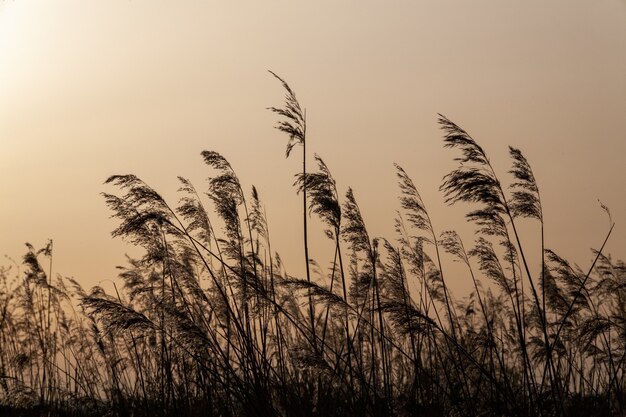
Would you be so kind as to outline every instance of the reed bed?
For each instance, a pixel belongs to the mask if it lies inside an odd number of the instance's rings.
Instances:
[[[441,190],[448,204],[466,204],[466,220],[475,224],[476,240],[464,243],[457,233],[433,224],[416,185],[402,167],[396,166],[399,200],[395,231],[387,238],[370,236],[352,188],[341,197],[329,167],[315,154],[315,168],[307,170],[306,115],[289,84],[274,74],[285,90],[284,104],[269,109],[278,117],[277,128],[287,136],[287,156],[301,148],[302,166],[294,184],[302,199],[306,276],[290,276],[271,246],[268,226],[257,189],[244,190],[231,164],[216,151],[201,152],[211,174],[208,185],[199,192],[189,180],[180,177],[180,199],[174,206],[135,175],[114,175],[105,181],[117,191],[102,195],[119,224],[112,234],[143,249],[143,256],[126,261],[112,294],[97,286],[87,290],[72,278],[52,277],[53,242],[39,250],[29,245],[21,265],[0,268],[0,415],[115,416],[323,416],[330,415],[467,416],[494,415],[551,416],[624,415],[626,386],[626,265],[602,253],[613,228],[613,221],[590,266],[584,271],[544,246],[543,217],[539,189],[530,166],[520,150],[510,148],[512,183],[504,186],[482,147],[463,129],[440,114],[444,146],[454,152],[458,167],[444,177]],[[308,217],[318,216],[335,254],[324,270],[308,257]],[[522,219],[538,222],[541,232],[534,243],[523,245],[518,232]],[[463,297],[453,294],[448,283],[460,280],[472,282],[472,292]],[[445,261],[454,258],[465,270],[448,274]],[[541,251],[539,264],[530,262],[531,251]]]

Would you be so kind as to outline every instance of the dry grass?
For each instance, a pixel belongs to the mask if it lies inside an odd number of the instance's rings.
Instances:
[[[319,281],[310,279],[311,262],[307,262],[307,277],[290,277],[271,248],[268,228],[256,188],[246,194],[232,166],[217,152],[201,153],[212,173],[206,202],[187,179],[180,178],[180,201],[174,207],[135,175],[112,176],[106,181],[119,192],[103,196],[120,225],[112,233],[144,249],[141,259],[129,259],[113,295],[96,286],[87,292],[73,279],[49,276],[53,245],[37,250],[29,245],[22,267],[0,269],[0,413],[11,415],[216,415],[299,416],[328,415],[623,415],[625,406],[626,324],[626,263],[612,260],[599,249],[589,270],[583,271],[543,246],[543,217],[540,194],[529,164],[519,150],[510,148],[512,184],[505,188],[484,151],[465,130],[441,115],[445,146],[460,152],[458,167],[445,177],[441,189],[449,204],[471,203],[467,219],[476,224],[477,240],[467,245],[453,231],[437,230],[416,187],[405,170],[397,166],[400,202],[394,239],[371,239],[352,189],[341,199],[329,168],[318,155],[314,172],[301,171],[295,185],[303,196],[304,228],[308,214],[320,217],[336,253]],[[287,152],[305,143],[305,114],[288,85],[279,78],[287,92],[285,107],[271,108],[281,119],[277,127],[289,136]],[[540,265],[530,265],[516,228],[522,216],[542,224],[537,243],[544,254]],[[471,279],[474,291],[461,301],[454,297],[446,282]],[[466,267],[466,276],[447,276],[442,258],[445,251]]]

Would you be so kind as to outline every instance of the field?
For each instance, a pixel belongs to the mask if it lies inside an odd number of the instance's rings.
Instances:
[[[291,87],[276,75],[285,92],[285,103],[271,109],[287,142],[286,156],[303,160],[294,186],[302,198],[302,224],[292,226],[304,230],[304,241],[292,243],[304,247],[304,276],[289,275],[272,247],[262,202],[255,188],[245,191],[228,161],[214,150],[201,153],[212,175],[206,193],[181,176],[179,202],[164,201],[158,191],[133,175],[113,175],[106,181],[119,192],[102,194],[119,225],[112,233],[141,248],[143,256],[127,260],[112,294],[97,286],[87,290],[77,280],[49,274],[54,259],[52,242],[40,249],[29,246],[21,264],[0,268],[0,415],[106,416],[325,416],[329,415],[470,416],[489,415],[555,416],[625,415],[626,403],[626,264],[602,252],[614,226],[607,207],[609,224],[592,260],[583,270],[544,246],[541,195],[530,165],[520,150],[510,147],[510,172],[496,173],[485,151],[470,134],[441,114],[439,120],[444,143],[459,165],[444,178],[440,188],[448,204],[461,204],[476,231],[475,242],[463,242],[452,225],[434,226],[416,185],[402,167],[396,166],[399,201],[395,230],[386,237],[371,237],[351,188],[343,197],[322,157],[314,155],[315,167],[307,166],[306,116]],[[311,216],[320,219],[335,254],[324,266],[309,260],[307,235]],[[519,229],[529,222],[537,224],[541,233],[531,242],[522,242]],[[452,294],[450,282],[472,282],[471,294]]]

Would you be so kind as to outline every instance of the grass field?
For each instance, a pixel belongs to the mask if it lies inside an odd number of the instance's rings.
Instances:
[[[383,238],[369,235],[352,189],[340,196],[330,168],[315,154],[315,167],[307,167],[306,116],[292,89],[276,75],[285,90],[285,102],[272,110],[287,141],[287,157],[303,159],[294,187],[302,197],[302,219],[303,241],[305,274],[301,277],[289,275],[272,249],[263,206],[256,189],[244,190],[229,162],[213,150],[201,154],[212,175],[206,192],[180,177],[180,201],[166,202],[156,190],[133,175],[112,176],[106,181],[119,192],[102,194],[119,225],[112,233],[143,249],[143,257],[128,259],[111,294],[98,287],[86,289],[74,279],[50,276],[53,259],[52,242],[40,250],[29,245],[22,264],[0,268],[0,415],[117,416],[175,415],[180,416],[324,416],[328,415],[471,416],[487,415],[552,416],[622,415],[626,412],[626,265],[602,252],[613,227],[612,220],[593,256],[593,263],[582,270],[544,246],[543,215],[539,190],[529,163],[520,151],[510,147],[511,171],[495,173],[484,149],[468,133],[444,116],[439,117],[444,143],[459,165],[443,179],[441,190],[447,203],[467,206],[466,220],[475,225],[475,241],[463,242],[451,225],[433,225],[417,187],[403,168],[396,165],[399,201],[395,230]],[[308,217],[319,217],[335,255],[323,265],[308,260]],[[520,225],[531,221],[539,225],[541,232],[532,242],[521,242]],[[472,282],[471,294],[452,294],[450,282]]]

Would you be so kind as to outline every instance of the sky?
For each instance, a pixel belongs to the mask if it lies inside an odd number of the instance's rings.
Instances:
[[[187,177],[202,191],[211,172],[200,157],[201,150],[216,150],[229,160],[246,188],[256,184],[267,211],[273,248],[281,254],[289,273],[302,273],[301,200],[291,185],[301,165],[299,149],[285,160],[286,137],[273,128],[277,118],[266,107],[282,105],[283,89],[267,70],[275,71],[290,84],[307,113],[307,151],[319,154],[329,166],[342,193],[352,186],[371,236],[394,238],[393,221],[399,203],[393,162],[401,164],[417,184],[437,230],[458,229],[468,245],[475,237],[463,216],[469,207],[447,207],[438,189],[443,176],[454,167],[455,152],[444,148],[436,114],[442,113],[464,128],[485,148],[496,170],[506,179],[509,168],[508,145],[521,149],[533,168],[542,196],[547,246],[585,268],[592,260],[590,248],[601,245],[610,223],[598,200],[610,208],[616,227],[606,249],[616,258],[626,260],[626,5],[625,0],[425,1],[191,1],[0,0],[0,253],[20,262],[27,241],[42,247],[49,238],[54,240],[54,273],[74,277],[87,286],[113,279],[126,254],[137,251],[109,233],[117,226],[99,193],[116,191],[102,182],[110,175],[134,173],[176,204],[177,175]],[[321,226],[312,221],[310,256],[324,265],[332,259],[332,248],[324,240]],[[538,242],[538,227],[528,222],[522,235],[525,242]]]

